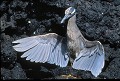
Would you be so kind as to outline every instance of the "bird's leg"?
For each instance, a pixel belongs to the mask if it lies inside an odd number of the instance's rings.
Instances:
[[[70,64],[72,67],[72,63],[74,62],[75,55],[73,53],[75,52],[71,51],[70,52],[69,56],[70,54]]]
[[[71,56],[71,51],[67,51],[66,54],[68,55],[70,62],[70,64],[71,66],[74,60]]]
[[[74,60],[74,59],[70,57],[70,62],[71,66],[74,64],[72,64]]]

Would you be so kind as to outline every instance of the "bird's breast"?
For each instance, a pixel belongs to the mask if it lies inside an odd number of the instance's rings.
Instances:
[[[75,52],[75,53],[79,51],[80,50],[80,46],[79,41],[78,39],[74,40],[76,39],[71,39],[68,35],[67,39],[67,43],[68,47],[69,50]]]

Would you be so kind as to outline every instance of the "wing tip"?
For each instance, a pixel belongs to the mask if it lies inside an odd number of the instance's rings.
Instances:
[[[11,42],[14,43],[18,43],[15,41]]]
[[[27,50],[22,50],[16,47],[13,47],[14,50],[18,52],[23,52]]]
[[[100,75],[101,71],[101,70],[97,72],[95,72],[91,71],[92,75],[95,75],[93,76],[98,77]]]
[[[16,40],[11,43],[19,43],[19,40]]]
[[[25,58],[27,56],[21,55],[21,58]]]

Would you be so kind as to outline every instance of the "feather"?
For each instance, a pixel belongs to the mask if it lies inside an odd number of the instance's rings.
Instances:
[[[35,60],[36,64],[38,62],[44,63],[47,62],[51,64],[55,64],[59,66],[63,66],[62,67],[67,65],[68,61],[67,61],[63,58],[65,58],[65,52],[61,51],[58,50],[60,50],[64,48],[65,48],[64,45],[63,46],[61,45],[62,41],[63,38],[57,35],[58,34],[50,33],[51,34],[42,35],[34,36],[20,39],[13,42],[14,43],[21,43],[14,46],[13,47],[16,51],[20,52],[24,52],[25,53],[21,56],[22,58],[26,57],[26,60],[30,60],[30,62],[34,62]],[[65,50],[67,49],[63,49]]]
[[[74,60],[72,68],[73,67],[75,69],[79,69],[84,70],[91,71],[92,74],[97,77],[100,73],[104,65],[104,51],[103,53],[104,50],[99,47],[103,47],[101,46],[96,46],[92,48],[84,48],[80,53],[76,59]]]
[[[49,52],[48,48],[50,48],[48,46],[50,45],[45,45],[45,46],[44,50],[45,48],[44,52],[45,50],[44,55],[42,61],[42,63],[45,63],[47,61],[48,55],[48,50]]]
[[[61,68],[61,54],[58,49],[58,59],[59,57],[58,63]]]
[[[39,60],[42,54],[42,50],[44,49],[43,46],[45,44],[40,44],[39,42],[38,50],[36,58],[34,58],[34,60],[36,63],[40,61]]]
[[[48,44],[47,47],[45,58],[45,60],[43,61],[47,62],[50,54],[50,44]]]
[[[48,63],[52,64],[53,62],[52,61],[52,57],[53,53],[52,52],[53,47],[54,46],[50,45],[50,49],[49,54],[50,52],[49,57],[47,61]]]
[[[23,52],[35,46],[40,42],[33,40],[25,43],[24,41],[23,43],[21,42],[20,44],[13,46],[14,49],[19,52]]]
[[[36,50],[31,57],[30,61],[33,62],[34,62],[37,57],[39,53],[38,54],[40,47],[39,43],[36,47]]]
[[[60,65],[59,62],[60,58],[59,57],[58,49],[59,50],[57,46],[56,51],[57,56],[56,59],[57,57],[56,64],[59,65]]]
[[[59,49],[58,54],[59,52],[60,63],[60,67],[62,67],[62,58],[63,56],[61,52],[61,49]]]
[[[38,50],[38,45],[34,47],[34,50],[32,47],[31,51],[32,49],[32,53],[28,56],[27,56],[26,60],[29,60],[33,58],[36,54],[37,48]]]
[[[39,62],[43,63],[43,61],[46,49],[44,48],[46,47],[43,43],[42,48],[43,48],[41,54],[39,61]]]
[[[33,35],[32,37],[28,37],[17,40],[12,42],[13,43],[19,43],[28,42],[32,40],[33,40]]]
[[[26,57],[34,53],[36,48],[37,48],[35,45],[34,47],[25,52],[21,57],[22,58]]]
[[[53,55],[53,58],[52,56],[53,62],[54,64],[58,64],[56,63],[57,61],[56,49],[54,47],[53,49],[53,53],[52,51]]]

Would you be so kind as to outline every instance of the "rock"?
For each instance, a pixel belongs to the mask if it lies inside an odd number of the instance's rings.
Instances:
[[[2,63],[1,61],[2,65],[3,66],[9,68],[9,69],[13,67],[16,62],[17,58],[17,57],[16,53],[12,47],[12,43],[13,39],[8,35],[5,35],[5,33],[2,33],[1,38],[1,49],[2,47],[1,52],[1,59]]]
[[[104,72],[100,75],[103,77],[104,75],[104,78],[109,79],[120,79],[120,58],[116,58],[112,60],[109,65],[105,71],[106,72]]]
[[[26,74],[19,63],[16,63],[15,67],[11,70],[12,79],[27,79]]]
[[[11,73],[9,69],[1,68],[1,79],[5,80],[12,79]]]
[[[9,16],[5,13],[0,19],[1,23],[1,31],[3,31],[7,28],[9,27],[13,27],[13,28],[17,26],[15,26],[16,22],[16,21],[11,18],[9,20],[11,21],[6,21],[9,19],[7,17]]]
[[[26,75],[23,69],[22,69],[20,64],[18,63],[16,63],[14,68],[10,70],[5,68],[1,68],[1,74],[2,78],[0,78],[4,80],[15,79],[27,79]]]

